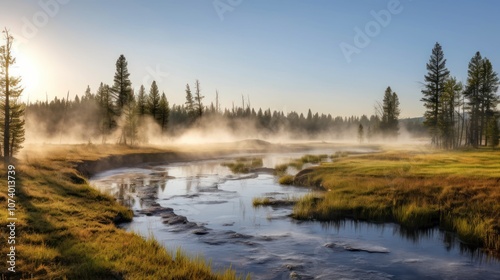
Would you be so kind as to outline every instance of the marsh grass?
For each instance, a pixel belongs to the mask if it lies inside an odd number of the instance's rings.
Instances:
[[[336,152],[332,155],[329,157],[332,159],[334,159],[346,157],[348,156],[348,152],[344,151],[338,151]]]
[[[411,229],[432,227],[438,225],[446,229],[457,232],[460,239],[466,243],[486,248],[500,254],[500,152],[496,150],[467,151],[422,153],[400,151],[338,159],[331,163],[325,163],[308,171],[299,173],[293,181],[307,185],[322,186],[325,191],[320,194],[308,195],[299,200],[294,209],[293,216],[299,219],[333,220],[347,218],[374,221],[393,221]]]
[[[280,177],[278,181],[280,183],[278,184],[285,185],[291,185],[295,182],[294,181],[295,176],[291,175],[285,175],[281,177]]]
[[[253,207],[270,206],[282,206],[295,205],[299,199],[299,198],[292,196],[288,196],[282,199],[278,199],[270,197],[256,197],[252,199],[252,203]]]
[[[17,259],[16,266],[20,276],[27,279],[240,279],[234,271],[229,269],[218,273],[212,271],[209,264],[200,258],[189,258],[179,251],[175,258],[152,237],[146,239],[117,227],[114,222],[130,221],[134,215],[131,210],[118,204],[111,196],[103,194],[89,186],[85,179],[79,175],[75,168],[76,164],[82,160],[95,160],[113,154],[139,153],[142,151],[124,147],[89,145],[75,145],[77,146],[48,147],[49,153],[42,155],[31,154],[16,164],[16,183],[17,187],[16,200],[17,233],[16,240]],[[4,208],[0,212],[0,226],[6,228],[6,212]],[[0,202],[8,199],[4,190],[0,194]],[[0,254],[7,254],[7,246],[0,246]],[[155,149],[146,149],[142,152],[151,153]]]
[[[230,172],[232,172],[236,174],[240,173],[245,174],[243,173],[248,173],[252,171],[252,169],[259,168],[263,166],[263,163],[262,158],[237,158],[235,161],[231,162],[225,162],[220,165],[227,167],[232,171]]]
[[[275,175],[279,176],[283,176],[286,175],[289,166],[290,167],[294,168],[297,170],[301,170],[305,164],[318,164],[328,159],[328,155],[324,154],[318,155],[313,155],[307,154],[298,159],[290,161],[290,162],[284,164],[280,164],[275,166]]]

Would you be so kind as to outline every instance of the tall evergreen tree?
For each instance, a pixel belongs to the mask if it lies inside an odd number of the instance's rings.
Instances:
[[[139,116],[143,116],[146,114],[147,114],[148,105],[147,100],[148,102],[148,98],[147,98],[144,85],[141,85],[138,93],[137,100],[137,108]]]
[[[424,125],[429,128],[432,138],[432,143],[435,145],[440,145],[440,141],[439,137],[440,133],[438,124],[439,120],[440,106],[440,100],[444,90],[444,83],[448,78],[450,72],[446,67],[446,60],[440,44],[436,43],[434,47],[429,61],[426,65],[428,73],[424,76],[425,82],[425,87],[422,91],[423,96],[422,100],[426,109],[424,116],[425,118]]]
[[[3,138],[3,155],[5,163],[9,163],[12,156],[21,146],[21,144],[24,140],[24,108],[16,103],[23,90],[20,85],[21,79],[20,77],[13,77],[10,72],[11,66],[15,64],[16,60],[12,55],[12,46],[14,38],[6,28],[2,33],[4,33],[5,45],[0,46],[0,92],[1,102],[0,106],[3,124],[1,122],[0,132]],[[17,133],[15,130],[22,131],[22,133]]]
[[[194,118],[195,112],[195,105],[193,97],[189,84],[186,84],[186,90],[185,88],[186,98],[185,107],[188,115],[191,119]]]
[[[119,113],[121,113],[122,108],[127,104],[130,99],[132,92],[131,82],[129,77],[130,75],[127,66],[128,64],[123,54],[116,60],[116,70],[114,78],[114,84],[112,88],[112,92],[113,92],[116,99],[116,105]]]
[[[196,80],[195,83],[195,91],[194,100],[195,104],[194,106],[196,117],[201,117],[203,113],[203,108],[202,99],[205,97],[201,95],[201,90],[199,80]]]
[[[399,104],[400,105],[398,96],[389,86],[385,92],[382,104],[382,112],[381,116],[380,129],[384,135],[384,136],[395,137],[398,135],[399,127],[399,123],[398,119],[400,114]]]
[[[152,119],[157,119],[159,115],[159,108],[160,96],[158,88],[156,81],[153,81],[151,85],[149,94],[147,102],[148,113],[154,118]]]
[[[129,95],[129,99],[127,100],[126,104],[123,108],[122,112],[123,120],[123,125],[119,143],[126,145],[135,145],[138,139],[138,122],[137,105],[135,99],[133,95]]]
[[[115,118],[116,114],[112,96],[111,90],[108,85],[106,85],[101,82],[101,83],[96,94],[96,101],[98,105],[99,109],[99,120],[100,118],[99,128],[102,138],[102,143],[106,143],[106,138],[110,133],[112,129],[116,126]]]
[[[168,100],[167,99],[165,93],[162,93],[161,98],[159,104],[159,114],[157,119],[161,127],[163,133],[164,132],[168,129],[167,128],[169,120],[169,116],[170,112]]]
[[[499,97],[496,93],[498,89],[500,82],[498,75],[493,69],[493,67],[489,59],[484,58],[482,63],[481,74],[481,79],[480,96],[481,104],[480,108],[481,114],[481,118],[480,122],[481,124],[480,141],[482,144],[483,134],[484,136],[484,145],[487,146],[488,144],[488,137],[486,136],[491,134],[489,130],[491,128],[495,128],[491,124],[491,120],[494,119],[497,112],[497,106],[499,102]]]
[[[481,77],[482,66],[483,60],[479,51],[474,56],[469,63],[468,68],[468,72],[467,85],[464,94],[468,100],[467,104],[469,111],[469,128],[467,140],[468,144],[474,147],[478,147],[480,144],[480,105],[481,101],[480,99]]]
[[[457,113],[457,109],[461,101],[461,93],[463,89],[462,83],[457,81],[455,77],[449,77],[444,84],[444,89],[440,101],[440,110],[439,114],[438,125],[442,142],[441,144],[443,148],[449,149],[457,147],[459,144],[458,132],[461,126],[457,126]]]
[[[86,89],[83,98],[82,96],[82,101],[89,101],[93,99],[93,95],[91,91],[89,84]]]
[[[19,102],[19,100],[14,100],[11,106],[10,123],[10,127],[9,152],[12,157],[16,153],[23,148],[22,144],[25,140],[25,118],[24,120],[25,112],[25,105]]]

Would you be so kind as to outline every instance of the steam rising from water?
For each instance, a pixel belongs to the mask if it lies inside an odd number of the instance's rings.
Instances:
[[[260,139],[275,143],[287,143],[313,141],[333,142],[353,145],[360,143],[358,136],[357,126],[352,126],[347,129],[339,129],[327,132],[310,134],[306,131],[292,131],[284,126],[279,126],[275,131],[259,128],[257,120],[245,119],[228,120],[220,116],[207,116],[200,119],[188,128],[178,127],[169,127],[167,133],[162,133],[161,127],[150,117],[145,117],[140,121],[137,138],[139,145],[153,145],[157,146],[172,145],[196,145],[214,143],[222,143],[233,142],[248,139]],[[47,132],[50,120],[40,118],[27,114],[26,119],[26,145],[35,144],[71,144],[92,143],[97,144],[105,142],[109,144],[113,144],[119,141],[124,121],[122,116],[117,122],[118,127],[109,135],[103,138],[100,132],[95,124],[99,123],[98,114],[89,111],[88,115],[75,118],[58,119],[55,131]],[[379,136],[368,139],[365,135],[362,144],[388,144],[403,145],[428,144],[428,139],[414,139],[404,126],[400,125],[399,136],[395,139],[386,139]],[[54,123],[49,125],[54,128]]]

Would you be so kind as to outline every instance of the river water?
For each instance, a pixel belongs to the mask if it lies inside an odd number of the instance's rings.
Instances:
[[[133,168],[121,168],[98,173],[91,179],[91,183],[100,190],[114,195],[119,201],[133,209],[136,215],[133,221],[121,226],[147,237],[152,235],[170,251],[180,248],[191,256],[201,255],[210,260],[214,269],[222,269],[230,266],[240,273],[250,273],[253,279],[500,279],[500,262],[460,243],[454,234],[437,229],[409,232],[392,223],[378,224],[348,220],[334,223],[301,222],[288,217],[292,210],[291,206],[253,208],[252,201],[253,197],[294,198],[314,190],[300,187],[280,186],[273,175],[264,172],[234,176],[222,163],[231,159],[220,159],[151,165],[146,163]],[[252,154],[263,159],[264,167],[272,168],[276,165],[300,157],[301,153]],[[324,150],[312,152],[319,154],[333,152]]]

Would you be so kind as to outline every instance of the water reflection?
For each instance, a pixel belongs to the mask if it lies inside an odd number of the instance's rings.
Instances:
[[[177,214],[186,216],[188,220],[205,225],[211,231],[207,235],[199,236],[186,232],[170,232],[168,227],[153,217],[137,216],[128,229],[148,235],[152,232],[162,242],[175,247],[180,246],[195,254],[201,253],[214,260],[221,266],[232,266],[239,271],[254,273],[254,279],[289,279],[291,266],[301,275],[325,279],[344,275],[352,279],[371,279],[373,270],[390,278],[407,278],[412,275],[413,279],[428,278],[455,278],[480,279],[490,275],[500,278],[500,269],[498,261],[484,254],[481,250],[472,248],[460,242],[455,234],[435,228],[420,230],[411,230],[395,224],[374,223],[346,220],[327,222],[305,222],[292,220],[289,216],[291,208],[264,207],[256,209],[252,207],[252,198],[258,196],[289,197],[306,194],[308,189],[278,186],[273,176],[266,175],[240,180],[225,167],[219,165],[224,160],[159,166],[149,170],[122,170],[92,181],[100,189],[107,190],[123,204],[135,210],[150,206],[139,198],[146,194],[151,198],[146,203],[157,202],[163,207],[172,207]],[[324,244],[338,244],[333,250]],[[279,158],[263,162],[280,162]],[[247,236],[244,240],[233,236]],[[448,267],[449,271],[443,272],[443,267]],[[267,278],[271,270],[274,274]]]

